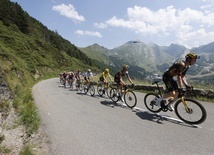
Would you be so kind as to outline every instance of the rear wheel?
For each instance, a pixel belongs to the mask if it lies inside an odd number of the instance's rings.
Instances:
[[[99,96],[103,96],[104,92],[104,86],[101,82],[97,87],[97,91],[99,95]]]
[[[117,103],[119,99],[117,93],[117,89],[116,88],[112,88],[109,93],[109,95],[112,101],[116,103],[116,101]]]
[[[83,87],[83,89],[85,94],[87,94],[88,90],[88,88],[85,84]]]
[[[152,112],[157,113],[161,111],[161,107],[160,109],[159,107],[155,105],[155,98],[159,98],[160,97],[156,94],[152,93],[149,93],[145,95],[144,99],[144,103],[147,109]]]
[[[82,91],[83,89],[83,84],[81,82],[79,86],[79,91]]]

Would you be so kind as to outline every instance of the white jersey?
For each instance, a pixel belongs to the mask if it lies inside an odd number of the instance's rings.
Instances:
[[[89,78],[90,76],[93,77],[93,73],[91,72],[86,72],[84,76],[84,77]]]

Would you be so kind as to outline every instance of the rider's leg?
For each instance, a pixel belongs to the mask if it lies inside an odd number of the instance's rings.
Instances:
[[[176,81],[172,78],[163,78],[163,80],[165,84],[166,88],[168,92],[163,95],[163,97],[158,98],[156,102],[156,104],[158,107],[162,106],[160,107],[164,107],[166,102],[166,99],[170,97],[177,98],[178,94],[178,85]],[[172,106],[171,109],[173,109]]]

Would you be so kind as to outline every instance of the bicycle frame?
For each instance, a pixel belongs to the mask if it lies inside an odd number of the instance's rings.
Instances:
[[[152,83],[152,85],[156,84],[158,86],[156,88],[158,89],[158,93],[160,96],[161,98],[162,96],[162,95],[158,82],[159,82],[161,81],[156,81]]]

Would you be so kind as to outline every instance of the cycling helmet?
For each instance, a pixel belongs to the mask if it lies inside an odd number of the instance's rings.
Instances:
[[[198,59],[201,57],[199,56],[194,53],[189,53],[185,56],[186,60],[187,58]]]
[[[109,73],[109,69],[106,68],[105,71],[107,73]]]
[[[124,64],[123,67],[123,69],[128,69],[130,67],[128,65]]]
[[[88,72],[91,72],[91,69],[88,69]]]

